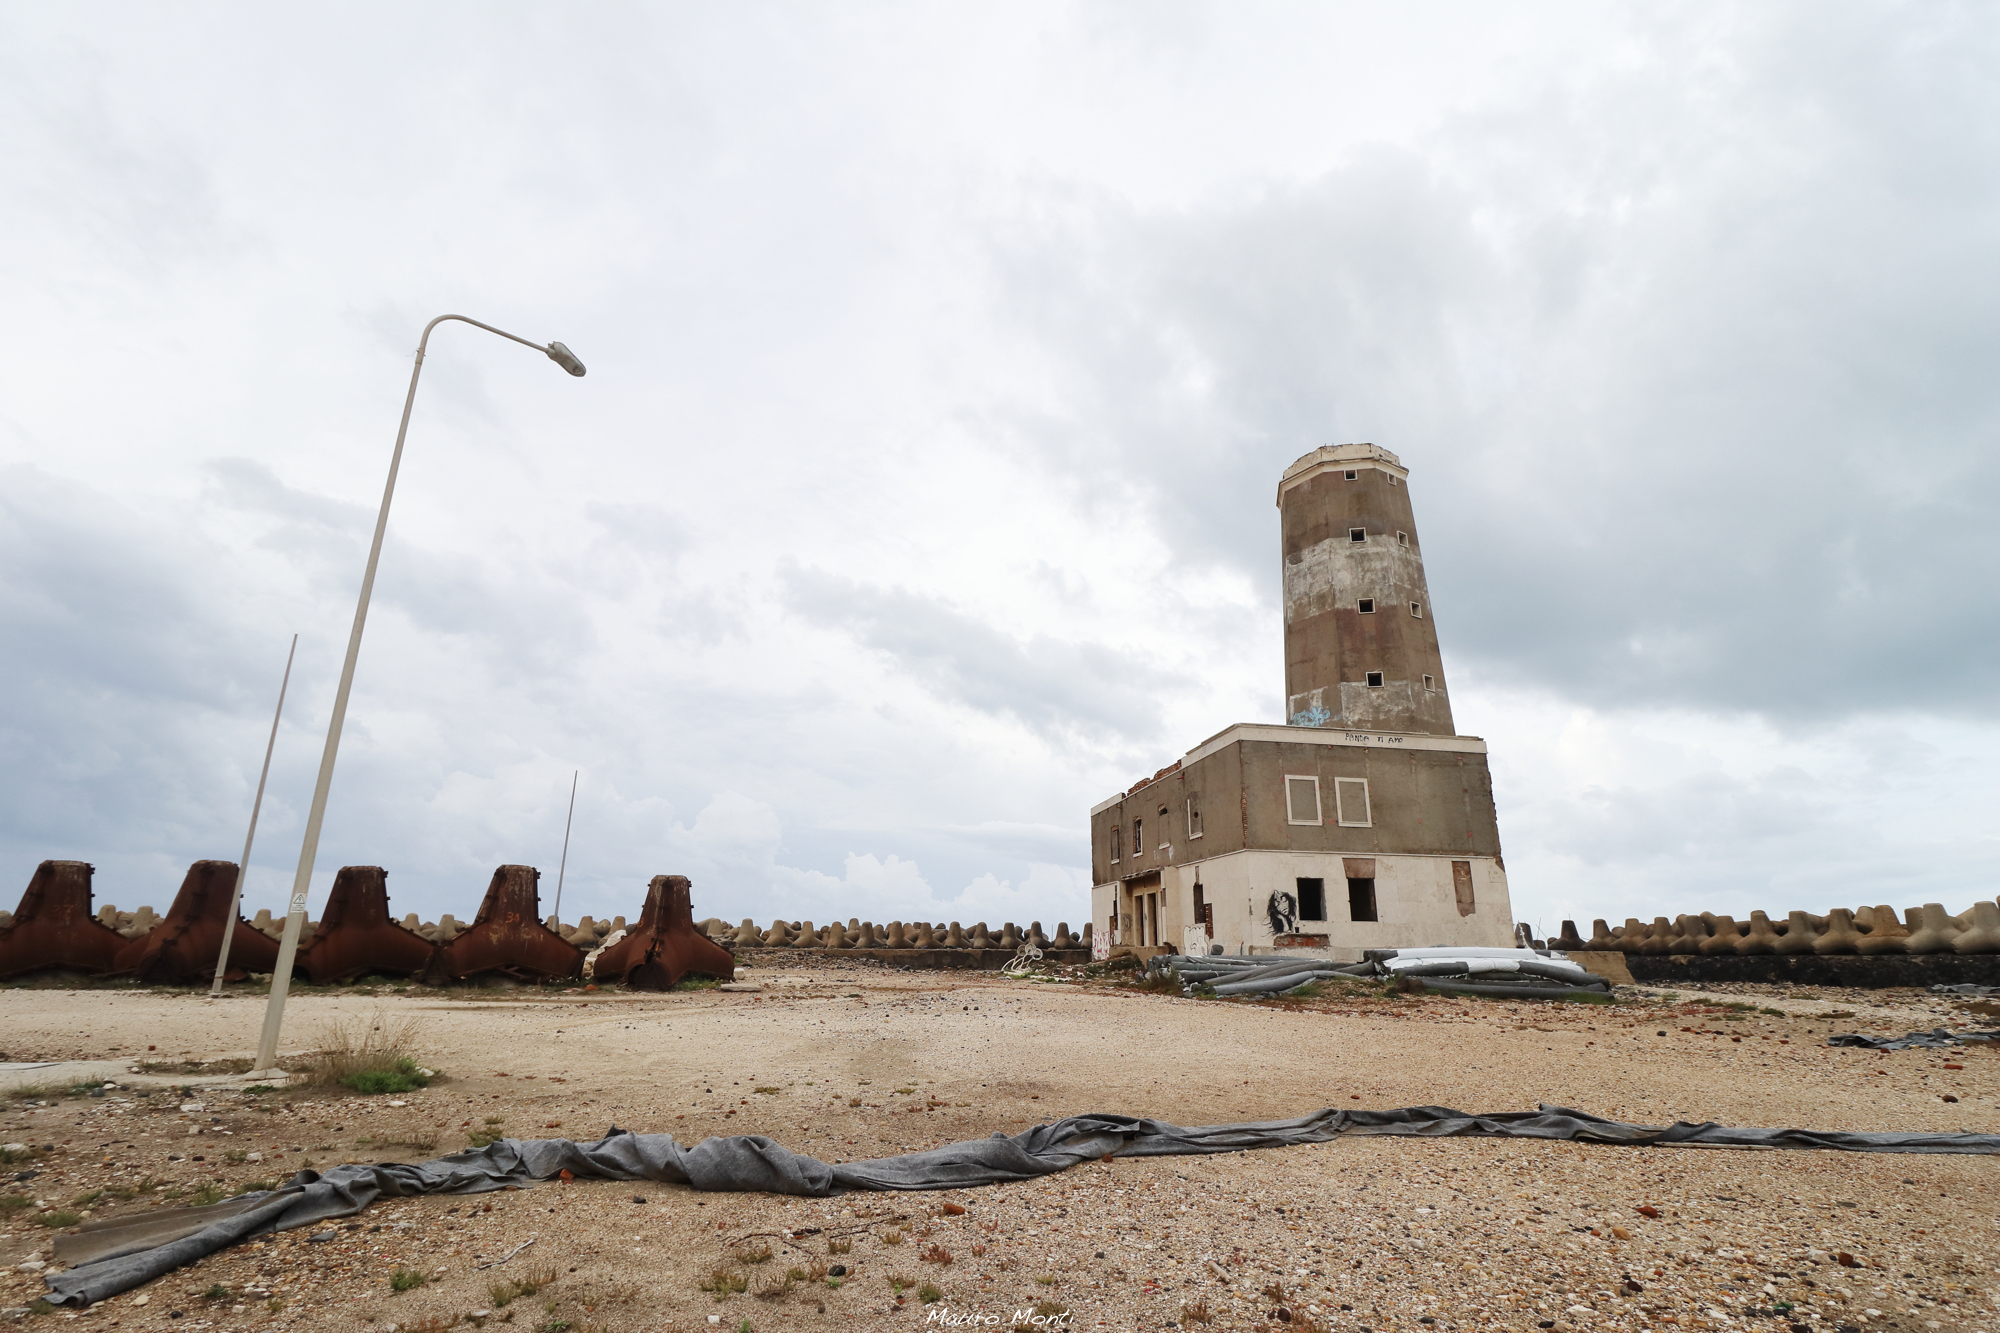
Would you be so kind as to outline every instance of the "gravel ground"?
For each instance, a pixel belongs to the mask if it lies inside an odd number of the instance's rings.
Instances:
[[[121,1329],[425,1330],[499,1325],[542,1333],[885,1326],[1403,1330],[2000,1329],[1993,1304],[2000,1159],[1968,1157],[1602,1148],[1520,1141],[1373,1140],[1213,1157],[1094,1163],[1040,1182],[976,1191],[806,1201],[582,1181],[472,1198],[389,1202],[315,1240],[295,1231],[216,1256],[79,1316]],[[203,1090],[183,1100],[166,1069],[99,1097],[12,1096],[0,1117],[0,1142],[30,1144],[0,1226],[0,1309],[33,1301],[61,1211],[102,1217],[347,1160],[412,1160],[464,1147],[468,1132],[594,1138],[610,1124],[682,1137],[758,1132],[829,1160],[887,1155],[1094,1110],[1143,1114],[1188,1124],[1288,1116],[1327,1105],[1518,1110],[1546,1101],[1645,1124],[1680,1119],[1828,1129],[2000,1129],[2000,1053],[1987,1048],[1883,1053],[1824,1047],[1828,1032],[1993,1026],[1995,1021],[1920,992],[1786,991],[1754,986],[1623,989],[1618,1006],[1564,1006],[1352,993],[1301,1001],[1193,1001],[1102,981],[1014,982],[982,974],[903,972],[823,959],[756,968],[759,993],[341,993],[297,997],[287,1036],[302,1047],[338,1019],[415,1017],[440,1082],[395,1098]],[[207,1063],[248,1053],[262,1015],[257,1000],[141,991],[11,989],[0,992],[8,1057]],[[426,1280],[399,1294],[397,1271]]]

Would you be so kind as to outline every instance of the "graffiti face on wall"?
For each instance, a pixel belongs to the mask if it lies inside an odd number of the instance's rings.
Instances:
[[[1297,901],[1293,894],[1281,891],[1271,893],[1267,905],[1267,912],[1274,936],[1297,933]]]

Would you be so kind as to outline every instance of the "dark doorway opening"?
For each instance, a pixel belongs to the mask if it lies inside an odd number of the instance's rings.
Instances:
[[[1325,921],[1325,905],[1324,880],[1320,878],[1297,878],[1296,885],[1300,921]]]
[[[1374,878],[1351,878],[1347,879],[1350,919],[1357,922],[1374,922],[1378,920]]]

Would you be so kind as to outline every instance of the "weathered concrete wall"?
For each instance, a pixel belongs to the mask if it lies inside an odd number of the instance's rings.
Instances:
[[[1432,855],[1374,855],[1377,922],[1348,920],[1346,856],[1250,850],[1160,870],[1158,884],[1110,882],[1092,888],[1092,917],[1098,932],[1108,930],[1113,915],[1135,915],[1129,899],[1134,892],[1160,894],[1161,941],[1185,952],[1184,931],[1193,924],[1196,885],[1213,914],[1213,934],[1204,938],[1231,953],[1274,947],[1279,933],[1271,920],[1271,897],[1275,892],[1295,896],[1298,878],[1323,879],[1325,916],[1322,920],[1296,919],[1289,935],[1326,936],[1325,948],[1357,961],[1364,949],[1453,944],[1505,947],[1512,942],[1512,912],[1504,867],[1496,857]],[[1460,914],[1453,870],[1454,860],[1470,863],[1474,901],[1471,915]]]
[[[1287,719],[1297,726],[1326,726],[1450,735],[1455,732],[1404,467],[1393,453],[1370,445],[1341,445],[1314,450],[1287,468],[1279,487],[1284,588]],[[1367,684],[1369,672],[1380,672],[1380,685]]]
[[[1334,732],[1312,729],[1247,725],[1231,729],[1194,750],[1178,768],[1096,808],[1091,821],[1093,879],[1097,884],[1245,849],[1318,852],[1357,855],[1410,853],[1498,858],[1501,852],[1485,744],[1477,739]],[[1284,779],[1296,775],[1318,778],[1322,819],[1316,826],[1290,823]],[[1341,825],[1335,803],[1337,778],[1364,778],[1368,783],[1370,826]],[[1200,812],[1199,837],[1191,831],[1187,812],[1191,800]],[[1145,846],[1134,853],[1131,830],[1138,820]],[[1119,860],[1112,861],[1113,832],[1118,832]]]

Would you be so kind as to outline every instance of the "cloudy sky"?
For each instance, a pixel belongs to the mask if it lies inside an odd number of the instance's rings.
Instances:
[[[165,906],[189,860],[238,855],[289,635],[301,645],[251,877],[250,909],[283,903],[417,332],[446,310],[576,348],[588,378],[462,324],[436,334],[417,407],[318,864],[384,864],[396,909],[470,916],[495,864],[539,864],[549,903],[572,771],[582,771],[564,915],[634,913],[647,876],[689,873],[699,915],[1071,921],[1087,915],[1087,808],[1233,722],[1282,720],[1276,475],[1318,444],[1373,440],[1408,463],[1459,728],[1490,740],[1516,915],[1531,920],[1944,900],[1955,910],[2000,888],[2000,591],[2000,80],[2000,12],[1974,4],[1145,4],[0,6],[0,896],[47,856],[94,861],[100,902]]]

